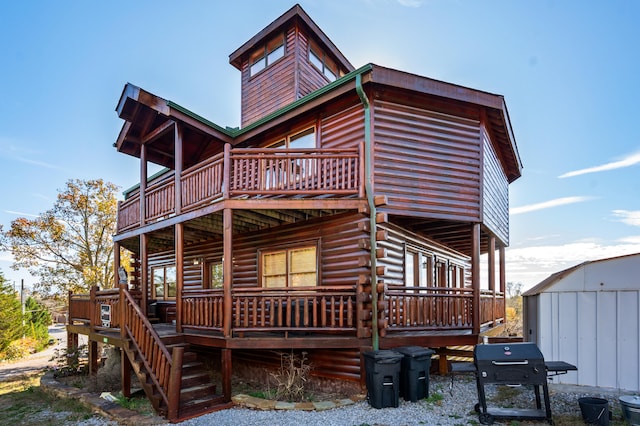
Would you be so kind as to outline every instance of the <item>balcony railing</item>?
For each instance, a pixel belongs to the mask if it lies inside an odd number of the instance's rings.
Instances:
[[[229,198],[244,196],[255,197],[283,197],[324,196],[341,197],[357,195],[363,197],[364,164],[362,160],[362,144],[356,149],[281,149],[227,148],[225,153],[219,154],[184,170],[180,176],[181,213],[192,211],[210,203]],[[151,181],[145,191],[144,224],[176,214],[175,177],[172,171]],[[118,205],[118,233],[141,225],[140,193],[138,189],[129,194],[129,198]]]

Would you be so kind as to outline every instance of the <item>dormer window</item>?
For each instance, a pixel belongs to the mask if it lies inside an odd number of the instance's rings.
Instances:
[[[309,47],[309,61],[330,81],[335,81],[339,75],[338,68],[335,62],[325,54],[323,50],[319,48],[319,46],[313,42],[310,42]]]
[[[250,57],[250,75],[253,76],[283,57],[285,53],[284,34],[280,34],[272,39],[267,43],[256,50]]]

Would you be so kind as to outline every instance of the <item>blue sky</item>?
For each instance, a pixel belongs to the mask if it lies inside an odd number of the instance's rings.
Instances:
[[[511,185],[511,239],[507,254],[507,279],[530,287],[554,272],[587,260],[640,252],[640,47],[640,1],[384,0],[300,0],[300,4],[356,68],[369,62],[505,96],[524,168],[522,177]],[[0,168],[4,178],[0,190],[0,223],[7,229],[11,221],[20,216],[31,217],[49,209],[68,179],[104,178],[125,189],[138,182],[138,160],[116,152],[112,145],[122,125],[114,110],[125,83],[130,82],[185,107],[224,127],[240,125],[240,73],[228,63],[228,55],[295,3],[281,0],[191,1],[25,1],[1,3],[0,10]],[[25,271],[12,271],[10,254],[0,252],[0,268],[9,280],[35,282]]]

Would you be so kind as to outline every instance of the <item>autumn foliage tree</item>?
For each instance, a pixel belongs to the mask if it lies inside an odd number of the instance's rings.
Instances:
[[[44,293],[55,293],[59,291],[88,292],[92,286],[97,285],[103,288],[113,287],[113,249],[112,236],[116,230],[117,201],[116,196],[117,186],[99,179],[95,180],[76,180],[68,180],[64,189],[60,190],[53,208],[41,214],[36,219],[18,218],[12,222],[10,229],[1,234],[2,244],[14,257],[13,269],[27,268],[32,275],[40,277],[35,287]]]

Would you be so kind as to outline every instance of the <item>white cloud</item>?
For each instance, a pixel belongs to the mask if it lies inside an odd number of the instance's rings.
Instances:
[[[588,201],[593,199],[593,197],[583,196],[574,196],[570,197],[565,197],[551,200],[539,203],[532,204],[519,207],[511,208],[509,212],[511,215],[515,215],[545,209],[571,204]]]
[[[26,213],[17,211],[8,210],[4,210],[5,213],[23,217],[39,217],[39,215],[35,214]]]
[[[400,5],[407,7],[412,7],[416,8],[421,6],[422,4],[422,0],[397,0]]]
[[[640,227],[640,210],[633,211],[625,210],[613,210],[612,213],[616,220],[631,226],[636,226]]]
[[[577,170],[565,173],[559,176],[559,178],[564,178],[576,176],[586,174],[612,170],[629,167],[640,163],[640,153],[635,153],[627,156],[620,160],[611,162],[598,166],[582,169]]]
[[[618,239],[617,241],[621,243],[632,244],[636,244],[640,245],[640,235],[635,235],[637,236],[629,236],[622,238]]]
[[[519,282],[523,284],[524,289],[528,289],[546,278],[552,274],[584,262],[629,254],[640,253],[640,236],[625,238],[617,241],[613,244],[608,245],[598,241],[582,240],[560,245],[547,245],[511,248],[506,248],[506,277],[508,282]]]

